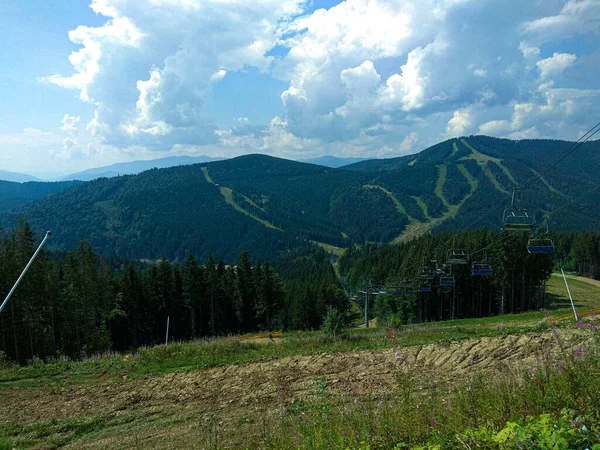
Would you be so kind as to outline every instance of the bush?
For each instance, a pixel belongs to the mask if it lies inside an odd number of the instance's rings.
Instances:
[[[346,320],[345,316],[342,312],[335,308],[329,307],[325,316],[324,320],[323,329],[327,335],[335,339],[335,338],[342,337],[345,333]]]

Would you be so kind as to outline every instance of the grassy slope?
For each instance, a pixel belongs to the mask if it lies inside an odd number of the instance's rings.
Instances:
[[[332,341],[319,332],[288,333],[276,344],[262,344],[230,338],[183,343],[144,349],[133,355],[109,355],[89,361],[75,363],[64,361],[53,364],[40,364],[28,367],[0,369],[0,391],[6,400],[31,396],[49,402],[63,398],[82,389],[90,389],[105,393],[107,389],[126,390],[126,383],[138,381],[146,383],[159,376],[222,366],[239,365],[259,361],[272,361],[284,357],[300,358],[292,355],[321,355],[336,352],[352,352],[391,348],[393,344],[387,337],[384,328],[350,330],[348,339]],[[89,445],[95,448],[106,446],[119,446],[118,436],[126,436],[131,428],[141,435],[140,447],[147,448],[143,441],[153,431],[173,437],[169,431],[178,429],[184,424],[206,424],[188,410],[162,412],[137,409],[136,403],[129,404],[119,415],[107,414],[94,407],[76,416],[57,419],[43,412],[25,422],[17,422],[7,417],[0,420],[0,448],[40,446],[46,449],[69,445],[79,448]],[[540,312],[475,319],[469,319],[423,324],[407,328],[402,338],[402,347],[408,347],[453,342],[469,339],[479,340],[484,337],[514,335],[547,329],[547,324]],[[600,288],[579,280],[569,280],[571,289],[581,313],[584,308],[600,306]],[[564,284],[560,277],[552,276],[547,285],[547,292],[559,308],[551,311],[551,315],[557,317],[570,314]],[[182,441],[183,446],[191,445]]]
[[[386,329],[380,328],[367,329],[352,329],[348,340],[332,341],[325,339],[320,331],[286,333],[278,346],[252,345],[252,341],[242,342],[235,338],[211,339],[143,349],[134,355],[111,355],[83,362],[63,362],[15,368],[0,369],[0,390],[15,387],[35,387],[47,385],[67,386],[73,384],[96,384],[119,379],[124,371],[132,378],[264,360],[283,356],[386,348],[390,346],[384,339]],[[544,315],[538,311],[520,314],[427,323],[420,325],[404,345],[420,345],[469,338],[527,332],[544,328]],[[584,314],[588,309],[600,307],[600,287],[577,280],[568,280],[578,310]],[[556,317],[568,315],[571,308],[562,278],[555,275],[548,280],[546,292],[555,306],[549,313]]]

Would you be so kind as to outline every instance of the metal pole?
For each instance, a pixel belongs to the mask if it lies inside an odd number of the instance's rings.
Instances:
[[[4,308],[20,283],[26,273],[34,261],[40,251],[47,240],[52,234],[49,230],[40,244],[28,263],[24,269],[16,282],[13,287],[8,294],[6,298],[0,307],[0,314]]]
[[[365,327],[368,328],[369,328],[368,310],[369,296],[370,289],[370,285],[368,286],[365,292]]]
[[[561,272],[563,276],[563,277],[568,293],[571,303],[574,314],[575,320],[577,323],[578,318],[577,314],[572,297],[568,283],[566,277],[562,268],[561,267]]]
[[[165,344],[166,346],[168,345],[169,329],[170,320],[170,316],[169,315],[167,319],[166,336]]]

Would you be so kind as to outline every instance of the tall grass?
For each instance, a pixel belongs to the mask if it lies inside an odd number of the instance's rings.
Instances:
[[[493,374],[478,374],[467,381],[457,379],[453,385],[440,386],[415,377],[417,370],[398,370],[395,390],[390,395],[366,399],[352,396],[340,397],[329,396],[323,388],[325,380],[319,380],[315,385],[316,394],[314,399],[302,404],[283,404],[282,414],[268,439],[261,442],[253,442],[249,447],[313,449],[339,449],[428,448],[432,449],[475,448],[589,448],[600,449],[600,355],[598,348],[600,340],[597,332],[589,331],[590,339],[588,344],[572,353],[564,346],[558,330],[553,330],[554,337],[562,350],[558,360],[541,355],[536,367],[519,370],[509,365]]]

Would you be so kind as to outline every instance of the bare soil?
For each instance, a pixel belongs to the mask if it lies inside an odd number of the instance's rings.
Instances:
[[[271,417],[293,398],[306,399],[315,393],[314,382],[315,377],[326,377],[328,391],[355,398],[393,393],[398,373],[409,372],[424,384],[455,385],[476,374],[493,374],[509,365],[513,371],[533,370],[543,359],[552,358],[557,361],[580,344],[582,337],[574,331],[563,331],[559,340],[550,332],[485,338],[388,350],[293,356],[269,361],[186,372],[96,386],[73,387],[55,391],[49,388],[5,389],[0,406],[0,420],[24,423],[37,422],[42,420],[97,416],[113,418],[130,414],[147,418],[155,418],[161,422],[184,417],[180,425],[162,426],[131,426],[131,432],[107,433],[87,436],[73,444],[76,448],[134,448],[143,442],[143,447],[181,446],[194,447],[188,438],[206,433],[206,423],[216,423],[221,430],[244,427],[259,427],[266,417]],[[173,426],[181,428],[177,433],[173,432]]]

